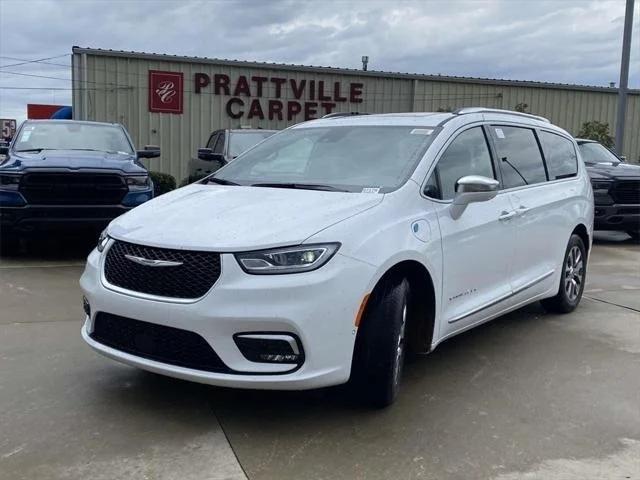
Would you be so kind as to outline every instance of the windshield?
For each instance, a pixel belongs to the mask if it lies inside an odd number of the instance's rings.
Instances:
[[[615,164],[620,163],[620,159],[604,146],[598,143],[590,142],[579,144],[580,152],[584,162],[587,164],[606,163],[611,163]]]
[[[265,184],[289,184],[324,185],[347,191],[360,192],[366,189],[382,193],[396,189],[407,180],[436,134],[435,128],[419,128],[404,126],[333,126],[329,127],[306,127],[289,129],[275,135],[239,157],[214,175],[215,179],[244,185]]]
[[[28,123],[21,129],[20,134],[14,145],[15,151],[37,151],[45,149],[62,150],[92,150],[128,154],[133,154],[133,150],[122,128],[116,125],[107,125],[67,122],[36,122]]]
[[[275,133],[272,131],[266,131],[264,132],[234,132],[230,133],[229,153],[233,158],[239,155]]]

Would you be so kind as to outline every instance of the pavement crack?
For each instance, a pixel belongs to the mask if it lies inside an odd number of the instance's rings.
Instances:
[[[584,297],[590,300],[599,302],[611,305],[630,310],[636,312],[640,313],[640,310],[635,308],[608,301],[593,297],[586,295],[584,295]]]

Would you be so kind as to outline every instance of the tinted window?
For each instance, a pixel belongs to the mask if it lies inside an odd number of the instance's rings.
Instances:
[[[217,134],[213,134],[210,138],[207,144],[207,148],[211,149],[213,150],[219,135]]]
[[[492,126],[491,130],[495,141],[503,183],[503,188],[509,188],[539,183],[547,180],[541,153],[533,130],[525,128],[505,126]]]
[[[213,153],[217,153],[221,154],[224,153],[225,135],[224,133],[220,133],[218,136],[215,146],[213,148]]]
[[[544,153],[550,180],[561,179],[577,175],[577,155],[573,143],[569,140],[558,135],[549,132],[541,131],[540,138]]]
[[[433,175],[427,182],[431,193],[426,192],[430,196],[446,200],[454,198],[456,187],[456,183],[461,177],[469,175],[479,175],[491,178],[495,178],[489,150],[484,133],[481,127],[476,127],[465,131],[458,135],[447,148],[439,160]],[[435,193],[434,188],[436,182],[439,187]]]

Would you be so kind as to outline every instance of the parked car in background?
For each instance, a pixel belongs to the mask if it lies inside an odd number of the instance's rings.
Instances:
[[[576,309],[584,290],[593,223],[593,195],[584,164],[578,161],[576,142],[568,133],[538,116],[472,107],[452,113],[421,113],[334,117],[301,123],[272,136],[206,179],[161,196],[111,222],[88,259],[80,282],[85,298],[84,340],[97,351],[121,362],[174,377],[228,387],[300,390],[352,382],[363,401],[384,407],[394,401],[399,388],[406,350],[425,354],[450,337],[539,299],[551,311],[566,313]]]
[[[636,240],[640,239],[640,166],[629,164],[606,147],[596,141],[584,139],[577,139],[581,155],[590,176],[594,193],[595,209],[595,228],[599,230],[611,230],[624,231]]]
[[[102,229],[110,221],[153,197],[153,185],[145,168],[138,159],[157,157],[161,154],[158,148],[149,146],[137,153],[125,128],[120,124],[62,120],[28,120],[21,125],[11,145],[0,147],[0,153],[6,156],[0,165],[0,231],[3,243],[13,240],[19,235],[44,229]]]
[[[206,144],[206,147],[198,149],[197,155],[197,159],[191,159],[189,167],[189,178],[190,182],[201,178],[214,172],[245,151],[277,132],[277,130],[251,129],[223,129],[214,131],[210,136]]]

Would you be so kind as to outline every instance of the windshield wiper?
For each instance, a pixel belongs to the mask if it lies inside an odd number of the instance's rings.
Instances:
[[[40,152],[45,149],[43,148],[33,148],[29,149],[15,150],[17,152]],[[51,150],[53,149],[48,149]]]
[[[317,184],[295,183],[255,183],[250,186],[257,187],[286,188],[293,189],[298,189],[315,190],[324,191],[345,192],[349,192],[349,190],[342,189],[329,185]]]
[[[225,179],[214,177],[208,177],[203,180],[204,185],[205,184],[210,182],[219,184],[224,185],[239,186],[239,184]]]

